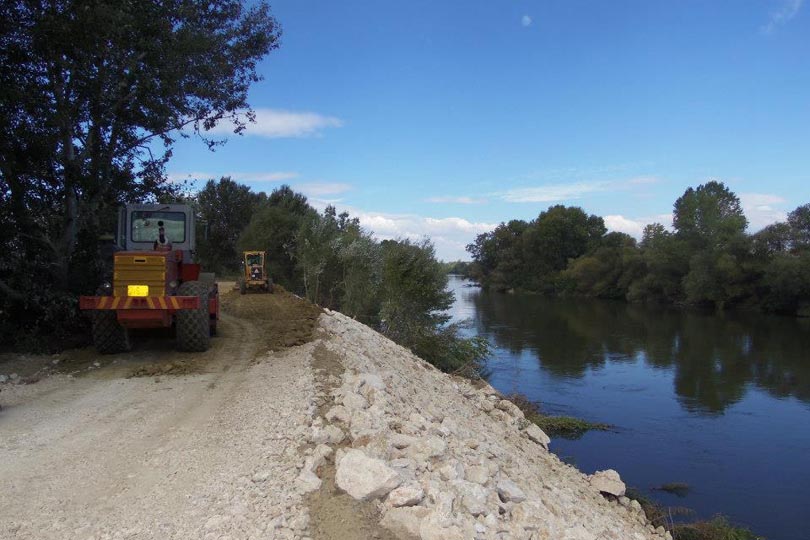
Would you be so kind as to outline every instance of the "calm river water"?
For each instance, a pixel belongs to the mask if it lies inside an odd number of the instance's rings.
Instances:
[[[701,518],[721,513],[771,540],[810,540],[810,320],[745,314],[701,314],[679,310],[643,307],[617,302],[572,299],[553,300],[531,295],[489,293],[451,276],[450,286],[456,294],[452,317],[472,320],[471,332],[486,337],[494,347],[488,366],[491,372],[490,383],[502,393],[519,392],[540,403],[545,413],[570,415],[617,426],[616,432],[589,432],[578,440],[552,439],[552,450],[587,473],[606,468],[617,469],[625,482],[666,505],[691,507]],[[687,482],[692,490],[683,498],[651,489],[669,482]]]

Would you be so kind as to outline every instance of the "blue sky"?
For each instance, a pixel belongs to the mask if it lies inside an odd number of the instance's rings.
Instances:
[[[638,236],[644,224],[658,220],[668,225],[673,202],[686,188],[713,179],[723,180],[740,196],[753,232],[810,200],[810,4],[799,0],[650,0],[605,2],[572,0],[342,1],[278,0],[270,4],[284,31],[281,48],[271,53],[258,68],[264,79],[251,90],[250,100],[259,120],[242,136],[229,135],[227,144],[212,153],[196,139],[179,140],[168,168],[171,179],[207,179],[228,175],[262,192],[286,183],[307,194],[317,208],[331,203],[360,217],[364,226],[382,238],[431,236],[442,259],[468,258],[463,246],[500,222],[514,218],[531,219],[552,204],[576,205],[604,217],[609,228]]]

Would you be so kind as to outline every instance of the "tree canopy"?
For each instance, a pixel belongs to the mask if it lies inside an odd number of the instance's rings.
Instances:
[[[716,307],[720,309],[732,306],[759,306],[767,310],[789,313],[810,313],[810,274],[807,270],[810,259],[810,203],[789,212],[787,222],[772,224],[753,235],[746,234],[747,221],[738,198],[723,182],[710,181],[695,188],[689,187],[674,204],[672,230],[657,222],[645,226],[640,243],[623,233],[606,233],[603,220],[575,207],[553,206],[529,223],[515,220],[500,224],[494,231],[480,235],[467,247],[474,260],[468,273],[485,286],[501,290],[520,289],[548,294],[577,295]]]
[[[29,324],[41,324],[59,304],[59,318],[71,312],[70,299],[98,283],[98,234],[112,230],[119,203],[164,200],[178,191],[178,185],[167,183],[164,169],[176,137],[198,136],[212,148],[221,142],[207,136],[207,131],[221,121],[232,121],[239,132],[251,115],[247,100],[249,86],[260,79],[255,67],[260,59],[279,45],[280,27],[263,1],[246,6],[242,0],[145,0],[140,2],[103,0],[14,0],[0,4],[0,125],[5,135],[0,140],[0,213],[3,217],[2,250],[11,257],[0,266],[1,311],[22,310],[30,314]]]

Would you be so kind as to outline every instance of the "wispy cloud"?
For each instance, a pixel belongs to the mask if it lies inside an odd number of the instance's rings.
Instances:
[[[191,182],[200,180],[205,181],[212,179],[218,180],[222,177],[229,177],[233,180],[239,182],[280,182],[296,178],[300,175],[296,172],[286,171],[254,172],[222,172],[220,173],[199,171],[193,172],[172,172],[167,175],[169,181],[175,183],[180,183],[184,181],[189,181]]]
[[[315,136],[319,136],[324,129],[341,127],[345,124],[341,119],[312,112],[302,112],[265,108],[257,108],[255,112],[255,122],[248,122],[244,131],[244,135],[271,138],[299,138]],[[209,133],[226,135],[233,133],[235,127],[233,122],[229,120],[222,120]]]
[[[528,15],[523,15],[521,18],[521,25],[524,27],[528,27],[533,23],[532,18]]]
[[[781,0],[780,6],[771,13],[768,21],[761,29],[764,34],[769,34],[775,31],[778,27],[787,23],[798,14],[803,4],[804,0]]]
[[[606,181],[597,181],[562,183],[552,183],[539,186],[514,188],[495,194],[505,201],[517,203],[556,202],[575,200],[592,193],[628,189],[634,186],[653,184],[659,182],[659,178],[652,176],[641,176],[624,180]]]
[[[311,183],[307,183],[297,184],[293,186],[294,189],[301,192],[308,197],[318,198],[330,195],[336,195],[344,193],[352,189],[352,185],[345,183],[335,183],[313,182]]]
[[[582,183],[560,184],[548,184],[536,187],[514,188],[501,193],[501,198],[508,202],[524,203],[545,202],[553,202],[571,200],[580,198],[587,194],[606,190],[609,183],[605,182],[580,182]]]
[[[436,197],[430,197],[425,199],[425,202],[434,203],[472,204],[482,204],[487,202],[487,198],[477,198],[466,196],[438,196]]]

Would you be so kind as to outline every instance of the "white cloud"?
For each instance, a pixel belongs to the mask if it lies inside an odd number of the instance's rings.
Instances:
[[[222,177],[228,177],[237,182],[280,182],[296,178],[300,175],[296,172],[284,171],[254,172],[226,172],[218,173],[197,171],[195,172],[172,172],[167,175],[169,182],[180,183],[183,181],[194,181],[199,180],[206,181],[210,179],[218,180]]]
[[[649,185],[659,183],[661,179],[657,177],[653,176],[641,176],[639,177],[632,178],[626,181],[626,184],[631,186],[640,185]]]
[[[649,224],[654,223],[660,223],[668,229],[671,229],[672,218],[672,214],[660,214],[660,215],[637,218],[633,219],[620,215],[608,215],[604,217],[605,225],[609,231],[622,232],[630,235],[639,240],[642,238],[644,227]]]
[[[362,227],[380,240],[393,239],[405,239],[417,241],[427,237],[434,243],[438,259],[446,260],[469,260],[470,256],[465,249],[467,244],[471,243],[477,235],[494,229],[498,225],[494,223],[474,222],[458,217],[435,218],[411,214],[394,214],[361,210],[338,204],[338,212],[345,211],[358,218]],[[314,201],[313,205],[322,210],[325,205]]]
[[[660,182],[660,178],[655,176],[640,176],[622,180],[596,181],[546,184],[541,186],[516,188],[493,194],[508,202],[524,203],[549,202],[561,202],[579,199],[588,194],[613,190],[625,190],[635,188],[639,186],[654,184]]]
[[[532,23],[532,18],[528,15],[523,15],[521,19],[521,25],[524,27],[529,27]]]
[[[243,134],[271,138],[300,138],[320,135],[323,130],[327,128],[341,127],[345,124],[341,119],[312,112],[299,112],[265,108],[256,108],[255,113],[255,122],[247,122]],[[226,135],[234,132],[234,123],[226,119],[218,123],[209,133]],[[244,115],[239,116],[244,119]]]
[[[522,188],[514,188],[500,193],[501,198],[508,202],[516,202],[520,203],[535,202],[555,202],[578,199],[586,194],[605,190],[610,184],[606,182],[578,182],[580,183],[562,184],[548,184],[543,186]]]
[[[310,183],[296,184],[292,188],[301,192],[308,197],[313,197],[317,198],[329,195],[336,195],[347,192],[353,188],[350,184],[342,183],[331,183],[314,182]]]
[[[444,203],[467,204],[479,204],[486,203],[488,199],[482,198],[475,198],[467,196],[460,196],[456,197],[448,196],[440,196],[436,197],[430,197],[424,200],[425,202],[436,203]]]
[[[772,33],[776,28],[787,23],[797,15],[801,8],[804,0],[782,0],[779,8],[771,12],[768,22],[761,29],[763,33],[768,34]]]
[[[787,217],[787,213],[779,207],[786,203],[785,199],[777,195],[756,193],[744,193],[739,196],[742,208],[749,222],[749,232],[756,232],[766,226],[779,221],[784,221]]]

